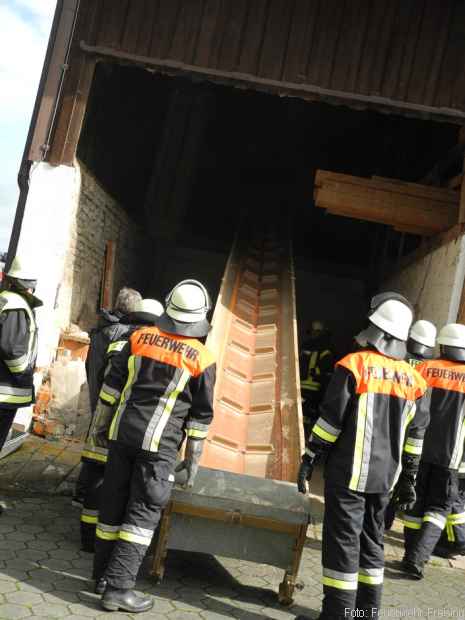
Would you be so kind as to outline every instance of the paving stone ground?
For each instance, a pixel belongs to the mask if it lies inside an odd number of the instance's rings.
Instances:
[[[149,559],[144,567],[138,583],[138,590],[152,594],[156,603],[152,612],[137,615],[103,612],[90,579],[92,556],[79,550],[79,511],[71,506],[69,497],[48,493],[33,494],[30,489],[31,481],[29,476],[28,487],[4,485],[7,509],[0,519],[0,620],[35,617],[52,619],[65,618],[80,620],[98,618],[110,620],[136,618],[151,620],[171,619],[216,620],[231,618],[254,620],[265,618],[280,620],[292,619],[298,614],[306,614],[313,618],[318,614],[322,593],[320,583],[321,533],[319,521],[321,498],[315,496],[311,502],[316,518],[304,551],[300,576],[304,588],[296,592],[294,605],[288,609],[278,605],[276,593],[283,572],[278,569],[245,561],[197,554],[170,553],[167,560],[165,579],[158,586],[148,574]],[[388,618],[411,617],[448,618],[465,618],[465,572],[459,568],[452,568],[444,561],[434,560],[427,569],[425,581],[417,582],[404,579],[397,569],[402,547],[401,533],[398,524],[387,540],[387,560],[383,615]],[[16,453],[16,467],[24,467]],[[6,463],[0,464],[0,476]]]

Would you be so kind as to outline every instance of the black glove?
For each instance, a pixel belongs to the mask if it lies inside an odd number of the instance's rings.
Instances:
[[[409,472],[402,472],[393,494],[392,501],[393,506],[398,510],[403,511],[407,511],[412,509],[416,501],[415,480],[415,476]]]
[[[199,463],[203,449],[204,440],[195,439],[188,437],[185,452],[185,459],[176,467],[175,471],[179,472],[185,469],[187,473],[187,479],[183,486],[183,489],[192,488],[199,468]]]
[[[301,493],[306,494],[307,490],[307,486],[306,482],[310,482],[312,476],[313,470],[313,459],[309,455],[305,454],[302,457],[302,459],[298,474],[297,481],[298,491]]]

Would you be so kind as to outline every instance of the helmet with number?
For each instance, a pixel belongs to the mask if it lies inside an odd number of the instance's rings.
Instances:
[[[166,306],[165,312],[157,323],[162,330],[167,332],[185,336],[196,337],[203,337],[207,335],[210,328],[210,325],[206,318],[208,312],[211,308],[211,301],[207,290],[198,280],[188,279],[177,284],[168,295],[165,300]]]
[[[451,323],[446,325],[440,330],[437,341],[440,346],[441,356],[449,360],[462,362],[465,361],[465,325],[456,323]]]
[[[412,325],[407,343],[407,349],[410,354],[422,359],[431,359],[434,355],[434,351],[437,331],[435,326],[431,322],[424,320],[419,320]]]
[[[394,292],[387,292],[374,296],[370,303],[370,310],[368,316],[369,326],[355,337],[358,344],[362,346],[370,345],[383,354],[396,359],[404,359],[407,352],[406,343],[413,318],[413,309],[409,301],[403,296]]]

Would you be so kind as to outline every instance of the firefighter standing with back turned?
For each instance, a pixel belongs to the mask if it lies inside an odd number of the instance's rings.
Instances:
[[[134,332],[121,352],[114,358],[109,372],[102,387],[98,416],[93,435],[97,445],[108,434],[110,445],[96,533],[96,554],[94,560],[94,576],[97,592],[103,592],[102,607],[111,611],[123,610],[134,613],[147,611],[153,607],[152,597],[140,597],[133,591],[138,571],[159,521],[162,510],[169,500],[173,486],[176,455],[186,434],[186,459],[180,466],[187,471],[187,488],[193,485],[209,426],[213,416],[213,396],[216,368],[213,356],[199,340],[208,334],[209,324],[206,318],[210,307],[209,295],[202,284],[194,280],[185,280],[174,287],[166,299],[166,310],[153,327],[145,327]],[[118,405],[115,413],[112,404]]]
[[[405,555],[401,567],[411,578],[422,579],[424,567],[435,547],[447,522],[447,517],[458,497],[458,472],[464,452],[465,428],[465,326],[460,324],[448,324],[440,330],[437,341],[440,346],[440,358],[436,360],[426,361],[417,368],[425,378],[429,387],[431,418],[425,439],[417,481],[417,501],[411,511],[406,511],[404,522]]]
[[[300,379],[305,436],[308,440],[310,431],[318,416],[318,409],[329,382],[334,365],[334,359],[330,344],[330,334],[323,322],[319,320],[313,320],[309,333],[309,337],[305,340],[299,356],[300,374]]]
[[[131,332],[138,327],[152,323],[154,319],[163,313],[163,306],[157,300],[147,299],[137,299],[141,296],[131,289],[123,288],[118,296],[116,307],[125,310],[125,314],[119,317],[119,321],[112,323],[109,330],[105,333],[106,329],[98,330],[91,338],[91,348],[90,363],[88,369],[88,375],[90,379],[92,371],[96,372],[94,377],[95,387],[99,388],[95,396],[97,403],[92,398],[94,394],[91,390],[91,403],[95,412],[105,374],[109,373],[112,358],[123,348]],[[100,496],[108,453],[108,449],[102,446],[95,446],[92,440],[94,417],[91,423],[86,444],[82,454],[83,466],[87,467],[87,472],[81,516],[81,547],[83,551],[94,552],[95,546],[95,533],[100,502]],[[98,364],[100,364],[100,372],[97,374]],[[92,352],[92,344],[95,348]]]
[[[436,328],[431,322],[424,320],[418,320],[412,325],[407,343],[407,357],[406,361],[415,369],[419,364],[425,360],[433,358],[436,341]],[[390,530],[394,521],[396,512],[395,503],[395,489],[392,494],[391,500],[386,510],[385,517],[385,530]]]
[[[338,362],[320,409],[320,416],[314,426],[299,470],[298,487],[300,492],[306,493],[306,482],[311,479],[315,457],[323,452],[328,453],[325,469],[325,506],[322,555],[324,596],[320,618],[326,620],[342,620],[357,608],[360,617],[371,618],[377,615],[381,602],[384,566],[383,534],[384,530],[384,512],[389,500],[389,493],[400,474],[397,496],[399,506],[406,507],[415,501],[414,482],[423,435],[428,422],[425,394],[427,389],[425,380],[405,361],[407,339],[412,320],[412,309],[407,300],[396,293],[385,293],[373,297],[368,317],[370,325],[355,338],[362,349],[349,355]]]
[[[6,274],[0,295],[0,451],[7,438],[18,408],[29,406],[34,400],[33,376],[37,355],[38,333],[34,310],[43,304],[34,294],[37,283],[34,273],[34,269],[32,259],[15,257],[10,268]],[[0,505],[0,514],[3,509]]]

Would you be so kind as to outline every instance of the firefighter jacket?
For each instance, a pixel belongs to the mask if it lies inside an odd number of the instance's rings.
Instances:
[[[118,313],[111,313],[103,309],[99,324],[91,333],[91,343],[86,362],[86,370],[89,387],[92,420],[84,449],[81,455],[83,460],[106,464],[108,453],[108,448],[95,445],[92,438],[94,423],[94,416],[105,375],[109,372],[112,358],[123,349],[131,333],[139,327],[154,323],[155,317],[143,312],[134,312],[125,316]]]
[[[304,343],[299,357],[301,390],[304,392],[324,392],[329,382],[334,365],[334,360],[333,355],[326,343],[310,340]]]
[[[205,439],[213,416],[213,396],[216,374],[216,365],[212,354],[201,342],[195,339],[162,332],[157,326],[136,330],[131,336],[119,355],[114,358],[101,390],[100,399],[105,403],[117,406],[109,431],[109,439],[150,452],[157,452],[161,458],[174,462],[185,432],[190,437]]]
[[[333,483],[342,485],[353,491],[372,493],[385,493],[392,489],[400,473],[403,452],[417,457],[421,454],[423,438],[429,417],[425,395],[427,388],[425,380],[406,362],[392,359],[373,350],[362,350],[348,355],[339,361],[319,411],[320,415],[312,430],[306,452],[312,459],[319,453],[328,452],[325,474]]]
[[[465,431],[465,364],[441,359],[425,361],[417,367],[429,386],[430,408],[431,416],[429,428],[426,432],[422,456],[422,460],[428,463],[455,470],[459,469],[464,451]]]
[[[126,337],[131,328],[130,319],[117,312],[110,312],[106,310],[102,310],[97,327],[90,332],[90,346],[86,361],[86,371],[88,384],[91,409],[92,414],[94,412],[97,404],[106,369],[111,355],[120,350],[126,341]]]
[[[0,407],[14,409],[27,406],[34,402],[33,374],[37,356],[38,331],[34,312],[34,308],[39,306],[43,303],[32,295],[9,290],[0,292]]]

